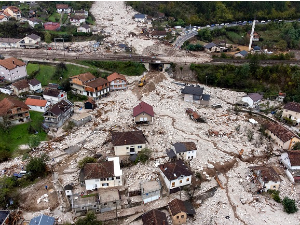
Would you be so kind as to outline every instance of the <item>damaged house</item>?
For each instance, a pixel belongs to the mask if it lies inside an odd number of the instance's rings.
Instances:
[[[187,216],[189,215],[193,216],[196,214],[194,208],[190,202],[188,201],[183,201],[179,199],[174,199],[168,203],[168,207],[170,214],[172,220],[174,225],[176,225],[185,224],[187,221]]]
[[[140,104],[133,108],[133,116],[136,123],[146,123],[153,122],[154,114],[153,107],[150,105],[142,101]]]
[[[203,94],[203,92],[204,88],[202,88],[198,85],[194,86],[195,85],[191,85],[189,86],[185,86],[181,91],[181,92],[183,95],[183,97],[184,101],[189,102],[195,103],[203,105],[209,105],[210,95],[206,94]]]
[[[193,142],[178,142],[174,144],[173,143],[172,149],[171,149],[177,157],[179,159],[186,160],[190,160],[196,157],[196,153],[197,149],[196,144]]]

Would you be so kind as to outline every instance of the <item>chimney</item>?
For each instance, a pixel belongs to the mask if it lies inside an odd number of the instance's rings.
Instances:
[[[124,140],[125,145],[126,144],[126,140]]]

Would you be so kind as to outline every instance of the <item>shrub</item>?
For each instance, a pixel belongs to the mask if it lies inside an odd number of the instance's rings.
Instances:
[[[96,161],[96,159],[92,157],[86,157],[84,158],[78,162],[78,166],[81,170],[87,163],[95,163]]]
[[[138,152],[137,159],[135,160],[135,164],[136,163],[140,162],[144,164],[150,159],[151,155],[151,150],[147,148],[142,149],[139,153]]]
[[[275,190],[268,190],[268,193],[272,195],[271,196],[273,199],[274,200],[279,203],[281,202],[281,198],[279,196],[279,191]]]
[[[291,199],[287,197],[285,197],[282,202],[282,203],[284,207],[284,211],[288,213],[289,214],[294,213],[298,211],[298,209],[295,203],[295,200]]]
[[[47,159],[48,161],[48,156],[46,155],[42,155],[41,157],[37,158],[32,158],[29,162],[26,167],[26,170],[28,174],[28,178],[31,180],[35,180],[36,178],[45,176],[46,174],[47,169],[46,164]]]

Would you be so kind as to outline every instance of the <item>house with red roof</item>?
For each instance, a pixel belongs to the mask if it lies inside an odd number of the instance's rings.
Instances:
[[[50,102],[46,101],[48,100],[35,99],[31,98],[27,98],[25,102],[25,104],[31,109],[29,110],[41,112],[46,112],[49,106],[50,106]]]
[[[0,60],[0,76],[3,77],[4,77],[4,79],[12,82],[23,78],[27,76],[26,65],[24,62],[13,57],[9,58],[5,58],[7,59]]]
[[[60,23],[52,22],[47,22],[45,23],[44,24],[44,29],[46,30],[50,30],[55,31],[60,29]]]
[[[25,123],[30,121],[29,107],[23,102],[13,98],[6,98],[1,101],[0,102],[0,122],[3,122],[4,118],[6,117],[9,122],[14,125],[22,123]]]
[[[58,13],[70,13],[71,11],[71,7],[68,6],[68,4],[56,4],[56,8]]]
[[[123,90],[127,89],[127,81],[125,77],[125,76],[115,72],[115,73],[112,74],[107,77],[107,79],[110,83],[110,89],[111,91],[118,90]]]
[[[154,114],[153,107],[150,105],[142,101],[140,104],[133,108],[133,116],[136,123],[146,123],[153,122]]]
[[[282,117],[283,118],[288,118],[296,122],[296,125],[299,125],[300,121],[300,104],[296,102],[290,102],[286,104],[285,104],[283,108]]]
[[[265,124],[266,130],[265,129],[266,134],[268,134],[273,141],[273,143],[277,145],[279,147],[285,150],[291,150],[294,144],[298,142],[300,142],[300,140],[299,136],[287,128],[283,126],[279,123],[271,122],[269,122]]]

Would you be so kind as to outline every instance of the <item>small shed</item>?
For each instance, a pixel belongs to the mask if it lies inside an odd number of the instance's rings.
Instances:
[[[85,109],[95,109],[96,108],[96,104],[94,100],[91,98],[89,98],[84,104]]]
[[[72,194],[73,186],[70,184],[69,184],[64,187],[64,188],[66,196],[72,196]]]

